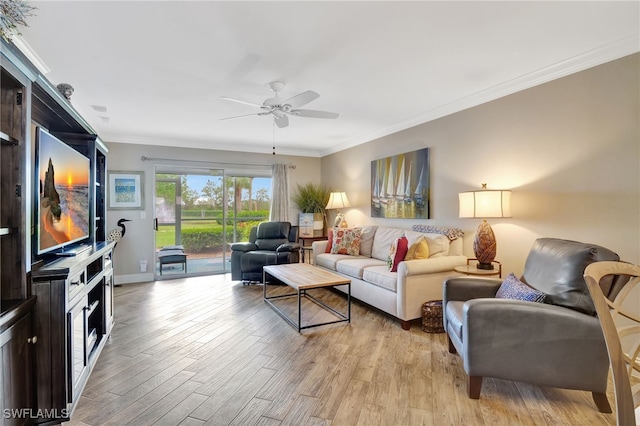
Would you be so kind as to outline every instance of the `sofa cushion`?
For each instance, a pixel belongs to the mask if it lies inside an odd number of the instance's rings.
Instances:
[[[425,237],[429,246],[429,257],[438,257],[445,256],[449,255],[450,240],[446,236],[439,234],[433,234],[431,233],[427,234],[419,232],[413,231],[405,231],[405,236],[407,236],[410,246],[414,243],[420,238]]]
[[[390,247],[393,242],[404,235],[404,230],[395,228],[378,227],[375,233],[371,255],[371,257],[384,261],[387,261]]]
[[[242,272],[256,272],[261,273],[263,266],[268,265],[274,265],[278,264],[276,252],[272,251],[261,251],[258,250],[245,253],[240,259],[241,263],[241,268]]]
[[[377,226],[365,226],[361,228],[360,254],[368,257],[372,257],[372,250],[375,234],[376,234]]]
[[[331,250],[331,254],[337,254],[360,255],[360,250],[361,228],[333,228],[333,242]]]
[[[338,254],[322,253],[317,255],[315,260],[317,266],[325,267],[326,268],[335,271],[337,267],[337,262],[344,259],[352,259],[353,256]]]
[[[364,270],[369,267],[384,265],[383,261],[362,256],[349,256],[348,258],[336,260],[336,271],[355,278],[362,279]]]
[[[408,242],[406,237],[402,237],[395,240],[391,246],[389,252],[387,261],[388,267],[391,272],[397,272],[398,265],[402,260],[403,262],[405,257],[408,250]]]
[[[562,306],[582,312],[588,315],[595,315],[595,309],[583,276],[586,266],[597,261],[619,261],[617,254],[603,247],[597,245],[553,238],[539,238],[534,243],[525,262],[525,266],[521,280],[530,286],[546,294],[546,303]]]
[[[289,233],[291,226],[289,222],[261,222],[257,228],[257,235],[255,243],[259,250],[275,251],[279,245],[289,242]]]
[[[462,333],[464,302],[460,301],[449,301],[445,309],[445,315],[449,326],[461,341],[463,337]],[[450,330],[445,330],[448,332]]]
[[[386,264],[378,266],[373,266],[365,268],[363,275],[363,280],[369,283],[374,285],[391,291],[396,292],[397,288],[397,272],[390,272]]]
[[[404,232],[404,236],[406,236],[408,240],[409,246],[410,246],[416,242],[421,238],[423,238],[429,235],[433,237],[433,234],[427,234],[419,232],[409,230],[405,230]]]
[[[429,258],[429,248],[428,243],[426,237],[421,237],[415,242],[410,246],[408,250],[404,260],[406,261],[410,260],[425,259]]]
[[[544,302],[546,294],[539,291],[522,282],[512,273],[510,273],[500,286],[496,294],[496,298],[510,299],[534,302]]]

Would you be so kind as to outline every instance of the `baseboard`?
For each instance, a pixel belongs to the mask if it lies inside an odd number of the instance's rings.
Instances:
[[[115,281],[115,285],[127,284],[132,283],[137,283],[154,281],[154,273],[141,273],[139,274],[117,275],[114,276]]]

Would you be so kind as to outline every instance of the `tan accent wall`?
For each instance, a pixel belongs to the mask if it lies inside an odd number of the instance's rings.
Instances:
[[[431,148],[431,217],[426,224],[461,227],[466,233],[465,255],[473,258],[472,239],[480,220],[458,218],[458,192],[478,189],[483,182],[491,189],[512,189],[512,219],[489,219],[498,241],[497,259],[503,262],[505,272],[521,273],[526,255],[537,237],[557,237],[599,244],[614,250],[626,261],[640,264],[640,54],[635,54],[457,113],[322,158],[322,182],[331,188],[345,190],[353,207],[345,212],[349,225],[375,224],[408,228],[419,221],[404,219],[374,219],[370,217],[370,162],[376,159],[427,147]]]

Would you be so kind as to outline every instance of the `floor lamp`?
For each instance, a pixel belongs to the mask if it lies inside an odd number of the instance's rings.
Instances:
[[[327,210],[332,209],[348,208],[350,205],[345,192],[331,192],[326,208]],[[334,226],[338,226],[342,228],[347,228],[347,223],[344,218],[344,214],[338,211],[335,218]]]
[[[475,256],[478,261],[478,269],[485,269],[490,270],[494,268],[492,262],[495,260],[497,246],[495,236],[491,227],[485,219],[490,218],[500,218],[511,217],[510,201],[511,197],[511,190],[490,190],[486,189],[486,184],[482,184],[482,189],[478,191],[471,191],[459,193],[459,218],[482,218],[483,220],[477,230],[474,241],[473,246]]]

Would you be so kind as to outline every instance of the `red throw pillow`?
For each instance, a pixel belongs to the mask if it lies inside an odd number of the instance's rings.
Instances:
[[[331,252],[331,248],[333,244],[333,228],[329,228],[328,231],[328,242],[325,251],[325,253],[329,253]]]
[[[404,236],[395,240],[390,249],[390,253],[388,261],[389,263],[389,267],[391,272],[397,272],[398,264],[403,261],[408,251],[408,239]]]

